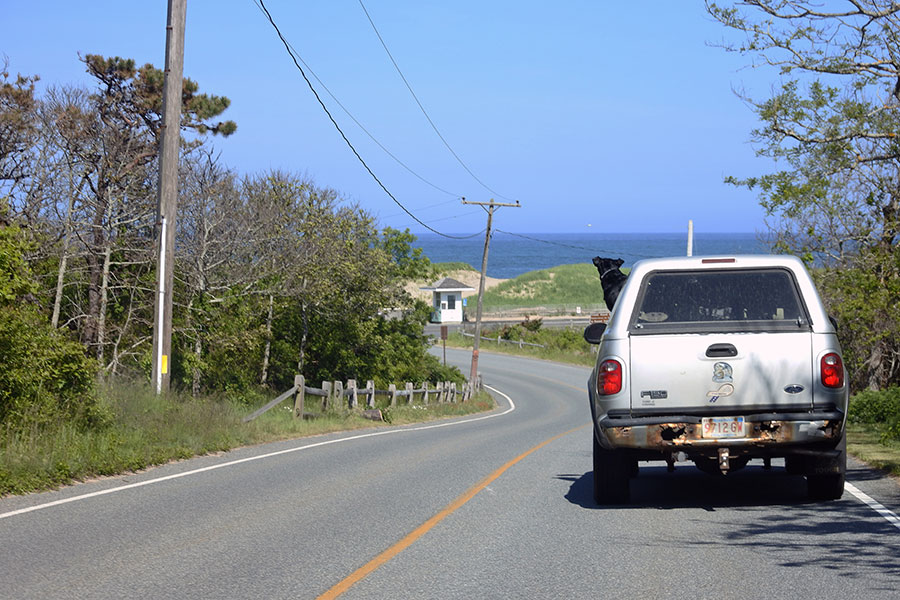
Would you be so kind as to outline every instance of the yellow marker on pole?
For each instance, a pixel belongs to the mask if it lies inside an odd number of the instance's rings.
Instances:
[[[161,357],[161,367],[160,372],[163,374],[168,374],[167,363],[168,356],[164,354]]]

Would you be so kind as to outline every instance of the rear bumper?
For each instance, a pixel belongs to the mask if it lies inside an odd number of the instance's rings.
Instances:
[[[702,417],[691,415],[654,416],[630,418],[616,418],[604,417],[597,423],[602,445],[608,448],[623,448],[668,451],[683,451],[719,448],[770,448],[812,445],[818,446],[836,444],[841,438],[844,421],[844,412],[832,410],[817,412],[791,413],[763,413],[744,415],[743,429],[737,437],[703,437]]]

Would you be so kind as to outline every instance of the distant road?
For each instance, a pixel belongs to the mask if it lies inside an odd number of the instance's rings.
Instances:
[[[480,364],[486,383],[496,390],[500,408],[491,414],[416,426],[365,430],[265,445],[172,464],[138,474],[95,481],[56,492],[0,499],[0,597],[18,598],[312,598],[336,589],[346,598],[895,598],[900,587],[900,528],[849,493],[836,503],[807,503],[803,478],[753,467],[716,479],[685,465],[668,475],[664,464],[644,466],[633,484],[632,506],[598,508],[591,500],[590,418],[584,390],[588,369],[482,352]],[[900,510],[898,484],[853,463],[848,478],[887,512]],[[466,369],[470,353],[448,348],[448,360]]]
[[[584,328],[590,323],[590,319],[588,315],[580,317],[542,318],[542,326],[548,328],[562,328],[569,327]],[[520,323],[524,320],[521,318],[511,318],[509,319],[498,319],[486,320],[481,323],[484,329],[501,327],[507,325]],[[452,323],[446,324],[448,328],[448,332],[453,332],[462,328],[466,331],[473,331],[475,324],[473,320],[465,323]],[[425,325],[425,334],[435,338],[439,338],[441,324],[429,323]]]

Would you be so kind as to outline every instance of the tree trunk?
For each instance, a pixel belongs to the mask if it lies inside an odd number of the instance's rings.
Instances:
[[[54,305],[51,323],[53,328],[58,327],[64,285],[65,273],[67,267],[68,251],[70,245],[71,235],[71,215],[74,205],[75,197],[79,195],[84,184],[83,178],[77,190],[69,195],[66,214],[64,222],[64,229],[63,244],[58,271]]]
[[[107,243],[104,249],[104,257],[102,269],[100,292],[100,305],[97,322],[96,353],[96,358],[103,367],[104,350],[106,329],[106,314],[108,302],[108,294],[111,254],[111,239],[107,236]]]
[[[103,275],[103,267],[97,254],[104,251],[106,247],[104,220],[107,214],[108,203],[106,186],[102,185],[102,175],[101,182],[98,186],[97,198],[98,202],[93,219],[91,243],[87,253],[87,260],[89,273],[88,292],[88,310],[82,335],[82,341],[88,348],[96,353],[96,349],[99,317],[101,308],[101,290]]]
[[[266,325],[266,340],[264,348],[264,353],[260,381],[260,385],[266,385],[267,381],[268,370],[271,348],[272,328],[273,312],[274,298],[273,294],[269,294],[269,298]]]
[[[302,333],[298,359],[298,373],[302,375],[305,363],[305,348],[308,337],[308,318],[305,303],[301,301],[300,305],[302,325]]]
[[[874,391],[881,390],[883,364],[884,360],[882,343],[878,342],[873,348],[865,362],[865,366],[867,374],[867,388]]]
[[[196,397],[200,394],[201,380],[201,370],[199,366],[202,355],[202,340],[199,332],[197,332],[194,343],[195,365],[192,371],[192,397]]]

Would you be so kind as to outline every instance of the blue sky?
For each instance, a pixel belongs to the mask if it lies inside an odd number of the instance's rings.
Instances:
[[[757,158],[748,139],[757,119],[732,90],[741,87],[760,97],[767,95],[776,74],[747,68],[750,59],[709,46],[729,34],[707,16],[701,2],[646,1],[637,8],[626,2],[575,0],[553,3],[528,0],[363,1],[400,68],[441,133],[462,161],[494,194],[467,173],[433,131],[386,55],[358,0],[264,1],[281,29],[303,60],[376,139],[420,176],[449,193],[439,191],[409,173],[375,145],[320,88],[319,92],[358,151],[394,196],[423,221],[442,232],[472,233],[484,228],[484,211],[459,204],[458,195],[477,201],[518,199],[523,207],[497,211],[495,226],[511,232],[683,232],[692,218],[697,232],[752,232],[764,230],[764,215],[755,193],[723,184],[725,175],[754,176],[774,169],[769,159]],[[185,75],[200,83],[201,91],[228,96],[233,103],[224,116],[238,122],[237,134],[215,142],[224,163],[244,174],[280,169],[304,174],[376,215],[381,225],[424,231],[379,188],[350,151],[312,96],[267,20],[252,1],[187,0]],[[90,84],[77,53],[117,55],[164,65],[166,1],[6,2],[0,49],[13,73],[38,74],[42,85]]]

